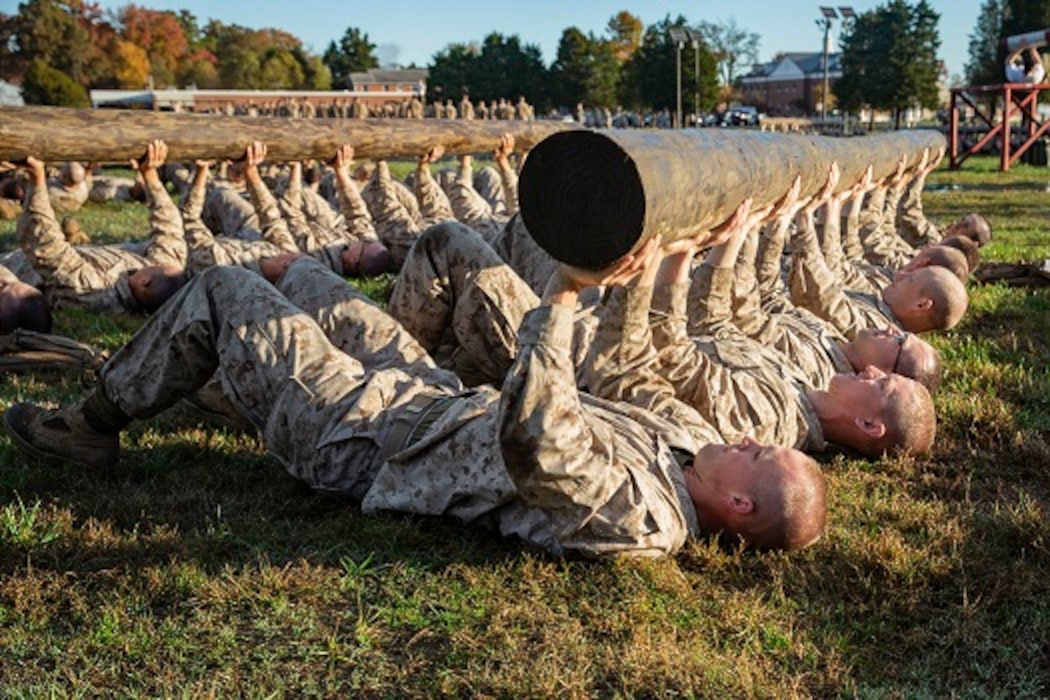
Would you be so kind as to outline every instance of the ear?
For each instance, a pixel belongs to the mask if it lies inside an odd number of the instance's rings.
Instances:
[[[737,515],[746,515],[751,513],[754,509],[753,502],[750,497],[744,494],[735,492],[729,495],[728,502],[729,508],[731,512]]]
[[[934,303],[932,298],[927,297],[923,297],[916,301],[915,308],[921,311],[926,312],[930,311],[933,307]]]
[[[880,420],[870,420],[861,416],[859,416],[854,419],[855,424],[863,433],[869,437],[876,439],[883,437],[887,430],[885,424]]]

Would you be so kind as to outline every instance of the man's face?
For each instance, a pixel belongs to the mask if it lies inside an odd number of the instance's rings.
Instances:
[[[794,450],[777,446],[765,446],[746,436],[738,443],[733,445],[715,444],[705,446],[695,455],[693,468],[705,489],[722,492],[733,491],[747,491],[755,481],[761,477],[763,473],[784,468]]]
[[[911,306],[921,295],[922,280],[925,275],[925,267],[913,270],[902,269],[898,271],[893,282],[884,288],[882,295],[884,300],[896,313]]]
[[[919,350],[917,338],[892,324],[883,329],[864,329],[859,332],[854,340],[846,344],[851,346],[853,351],[852,356],[861,368],[872,366],[886,373],[895,372],[900,365],[902,355],[906,356]]]
[[[899,375],[889,374],[873,366],[868,366],[863,370],[854,374],[838,374],[833,377],[829,385],[827,393],[830,398],[847,412],[860,416],[865,415],[881,414],[886,406],[891,402],[897,400],[899,395],[910,391],[910,380]]]

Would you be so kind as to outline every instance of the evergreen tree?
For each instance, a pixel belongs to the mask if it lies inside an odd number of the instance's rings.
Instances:
[[[677,101],[676,80],[677,47],[668,34],[670,28],[688,28],[688,22],[682,15],[673,20],[668,16],[647,28],[642,45],[625,65],[621,83],[621,98],[624,104],[635,108],[675,110]],[[720,100],[715,60],[705,43],[699,45],[700,57],[700,78],[701,110],[711,110]],[[691,109],[691,96],[695,88],[695,62],[692,58],[692,47],[687,45],[682,51],[682,85],[683,113]]]
[[[842,39],[842,76],[833,87],[836,97],[852,112],[864,105],[893,112],[897,128],[903,111],[911,107],[936,108],[938,101],[938,69],[937,50],[940,44],[937,26],[939,15],[923,0],[912,6],[903,0],[892,0],[887,4],[860,15]]]
[[[571,107],[579,102],[589,105],[611,107],[616,104],[620,65],[616,58],[616,46],[611,42],[603,41],[592,34],[584,35],[578,28],[572,27],[563,32],[558,49],[557,57],[551,68],[552,97],[559,106]]]
[[[974,31],[969,38],[969,57],[966,67],[966,81],[972,85],[997,84],[1003,82],[1003,68],[1000,41],[1003,35],[1004,5],[1002,0],[984,0]]]
[[[428,100],[443,99],[452,99],[458,102],[465,93],[473,99],[480,97],[472,91],[472,82],[477,71],[477,64],[480,58],[480,48],[475,44],[453,43],[434,55],[429,71],[428,86]]]
[[[337,88],[350,88],[350,74],[356,72],[362,72],[372,68],[379,68],[379,62],[375,54],[376,45],[370,42],[367,34],[355,27],[348,27],[338,44],[331,42],[323,55],[323,61],[330,71],[332,84]]]

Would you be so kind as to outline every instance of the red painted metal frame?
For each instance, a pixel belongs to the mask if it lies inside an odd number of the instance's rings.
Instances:
[[[1019,84],[1008,84],[989,86],[971,86],[952,89],[948,139],[950,169],[958,169],[967,158],[979,152],[997,137],[1000,141],[1000,170],[1005,172],[1042,136],[1050,129],[1050,119],[1045,123],[1039,120],[1037,112],[1038,96],[1041,91],[1050,88],[1050,84],[1042,83],[1037,85]],[[970,107],[977,118],[988,126],[988,132],[964,152],[960,154],[959,122],[960,102]],[[1012,127],[1009,121],[1020,114],[1024,140],[1017,148],[1012,150]],[[985,113],[974,95],[994,93],[996,97],[990,115]],[[999,103],[1007,106],[1001,121],[995,121]]]

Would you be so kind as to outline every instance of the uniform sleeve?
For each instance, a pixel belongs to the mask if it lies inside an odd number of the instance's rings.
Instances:
[[[758,338],[768,326],[768,315],[762,310],[756,270],[756,261],[760,231],[756,229],[748,233],[735,264],[732,285],[732,304],[733,322],[746,336]]]
[[[846,261],[852,261],[863,260],[864,254],[863,245],[860,238],[860,215],[862,208],[862,199],[858,197],[847,203],[844,209],[842,220],[842,239],[843,251]]]
[[[583,372],[590,393],[604,399],[628,403],[651,412],[685,428],[695,435],[703,421],[695,411],[677,399],[675,389],[660,373],[657,365],[658,353],[655,346],[650,317],[650,312],[653,289],[646,287],[625,288],[613,287],[607,293],[601,318]]]
[[[17,230],[19,244],[25,251],[33,268],[47,283],[54,275],[68,272],[85,264],[84,260],[78,251],[66,240],[52,208],[47,187],[35,187],[32,183],[28,183],[25,209],[19,219]]]
[[[798,306],[805,308],[831,324],[845,336],[852,339],[860,328],[865,326],[862,315],[855,305],[844,293],[841,283],[828,267],[816,245],[804,246],[793,251],[789,280],[792,301]]]
[[[781,274],[781,258],[783,254],[787,234],[792,222],[790,217],[782,216],[766,225],[760,237],[756,263],[758,285],[759,291],[763,299],[776,295],[783,289],[783,282]]]
[[[507,216],[511,216],[519,210],[518,189],[518,173],[510,166],[509,162],[505,165],[501,165],[499,169],[503,188]]]
[[[181,206],[183,230],[188,249],[186,266],[188,274],[193,275],[200,273],[216,264],[215,253],[215,238],[211,231],[203,222],[202,214],[207,194],[205,188],[191,187]]]
[[[469,226],[474,226],[481,222],[489,222],[493,216],[493,208],[475,189],[473,185],[470,171],[462,167],[450,187],[448,195],[452,209],[456,219]]]
[[[380,161],[377,165],[373,176],[370,201],[372,205],[370,209],[376,232],[384,242],[390,238],[404,235],[405,232],[418,232],[418,227],[411,215],[405,208],[398,197],[386,161]]]
[[[720,268],[704,263],[694,267],[691,276],[688,295],[688,331],[690,335],[712,334],[733,325],[732,302],[732,290],[734,275],[734,268]]]
[[[150,211],[150,242],[146,250],[145,256],[151,263],[159,265],[169,265],[182,268],[186,265],[188,248],[182,225],[182,218],[163,183],[159,179],[146,186],[147,200]]]
[[[417,175],[415,185],[416,196],[419,203],[420,215],[424,222],[433,223],[454,218],[453,210],[447,196],[433,177],[429,166],[416,169]]]
[[[842,238],[842,211],[839,204],[825,204],[822,211],[821,242],[822,253],[829,268],[837,277],[841,278],[846,263]]]
[[[339,207],[345,221],[346,229],[352,237],[362,240],[379,240],[368,208],[356,185],[348,178],[336,178]]]
[[[313,232],[303,210],[302,179],[291,177],[278,200],[278,208],[286,223],[288,231],[297,245],[297,249],[309,252],[319,247],[313,236]]]
[[[299,248],[290,232],[286,223],[282,217],[277,202],[263,180],[253,183],[249,183],[248,188],[253,204],[258,214],[263,240],[286,252],[298,252]]]
[[[503,384],[500,406],[500,444],[504,463],[522,499],[530,506],[544,511],[559,547],[591,555],[624,553],[654,555],[673,553],[683,544],[688,534],[688,524],[674,487],[668,481],[670,451],[662,441],[628,418],[620,429],[585,410],[575,384],[570,352],[573,308],[555,305],[536,308],[525,317],[519,335],[519,353]]]
[[[941,237],[939,230],[925,217],[921,197],[926,181],[925,175],[913,180],[909,185],[901,202],[898,218],[901,235],[913,246],[920,247],[937,244]]]

